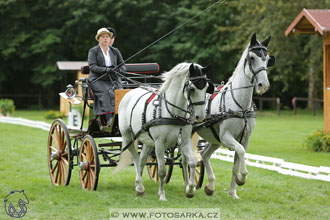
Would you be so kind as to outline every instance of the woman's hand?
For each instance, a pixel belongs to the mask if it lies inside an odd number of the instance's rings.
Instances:
[[[115,73],[115,72],[114,68],[111,68],[107,67],[106,69],[106,73],[111,74],[109,75],[114,75]]]

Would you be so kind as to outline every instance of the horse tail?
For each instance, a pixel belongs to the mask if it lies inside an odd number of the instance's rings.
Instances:
[[[128,151],[130,150],[137,151],[138,141],[136,141],[128,147],[129,150],[126,150],[120,154],[120,158],[118,163],[116,167],[113,172],[113,174],[115,174],[126,168],[132,164],[132,160],[131,153]],[[126,146],[126,144],[124,140],[123,140],[122,144],[122,148]]]

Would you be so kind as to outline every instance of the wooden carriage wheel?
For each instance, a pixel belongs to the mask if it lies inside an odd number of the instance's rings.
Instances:
[[[204,165],[202,160],[201,160],[197,162],[197,165],[195,173],[196,189],[202,188],[201,187],[203,183],[204,176],[204,172],[205,170]],[[188,166],[188,174],[190,178],[190,173],[189,164]],[[183,168],[182,171],[182,173],[184,180],[185,178],[183,171]]]
[[[70,137],[66,126],[62,119],[56,119],[52,124],[49,132],[48,143],[48,163],[49,171],[52,183],[57,186],[60,185],[68,185],[70,181],[72,169],[72,153]]]
[[[98,182],[98,180],[100,169],[100,165],[98,156],[97,147],[94,140],[92,136],[88,135],[86,135],[83,140],[81,146],[79,153],[78,161],[79,171],[79,176],[82,188],[85,189],[92,190],[96,190]]]
[[[156,182],[159,182],[158,169],[158,165],[156,164],[152,165],[147,165],[147,168],[150,179]],[[165,184],[166,183],[168,183],[170,181],[173,170],[173,165],[171,164],[169,164],[164,166],[166,166]],[[149,154],[147,159],[147,163],[157,163],[157,159],[154,150],[153,152]],[[174,157],[174,153],[172,152],[167,152],[166,150],[165,155],[165,156],[169,158],[173,158]]]

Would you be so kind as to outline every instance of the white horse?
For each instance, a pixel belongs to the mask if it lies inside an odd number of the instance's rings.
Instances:
[[[193,197],[195,192],[195,180],[194,175],[197,162],[193,150],[191,141],[192,123],[196,121],[202,121],[205,117],[205,96],[208,89],[213,92],[213,85],[207,82],[206,72],[208,68],[204,68],[199,65],[184,63],[180,63],[171,70],[162,75],[164,82],[158,92],[154,90],[150,91],[150,88],[140,88],[134,89],[126,94],[121,101],[119,107],[119,128],[122,135],[122,144],[123,148],[117,170],[122,168],[127,164],[128,158],[125,149],[130,151],[136,170],[136,175],[135,190],[137,195],[142,195],[144,192],[144,187],[142,183],[142,176],[143,168],[147,161],[147,157],[154,147],[158,163],[158,174],[160,179],[159,196],[160,200],[166,200],[164,188],[164,179],[166,172],[164,161],[164,156],[165,150],[171,147],[178,146],[183,155],[183,165],[187,177],[187,164],[190,168],[190,179],[185,182],[186,189],[185,190],[187,197]],[[143,143],[143,147],[139,157],[136,149],[133,143],[136,139]]]
[[[207,107],[207,120],[203,123],[197,126],[197,132],[201,137],[209,142],[208,146],[203,150],[202,155],[203,161],[207,171],[209,183],[205,186],[204,190],[207,195],[213,195],[215,178],[210,162],[210,158],[213,152],[222,145],[235,151],[234,162],[232,173],[232,178],[229,193],[233,198],[238,198],[236,191],[236,184],[241,185],[245,184],[248,172],[245,161],[245,152],[248,146],[250,136],[254,128],[256,121],[256,114],[252,99],[254,89],[257,94],[263,94],[270,86],[267,75],[267,67],[275,65],[275,57],[269,54],[267,47],[271,37],[270,35],[262,44],[256,38],[256,34],[252,35],[250,43],[247,46],[232,76],[224,87],[218,93],[213,99],[209,99]]]

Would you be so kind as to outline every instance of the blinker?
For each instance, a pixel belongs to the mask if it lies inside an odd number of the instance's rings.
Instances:
[[[270,57],[270,59],[268,61],[267,67],[270,67],[275,65],[276,59],[274,55],[272,55],[268,57]]]

